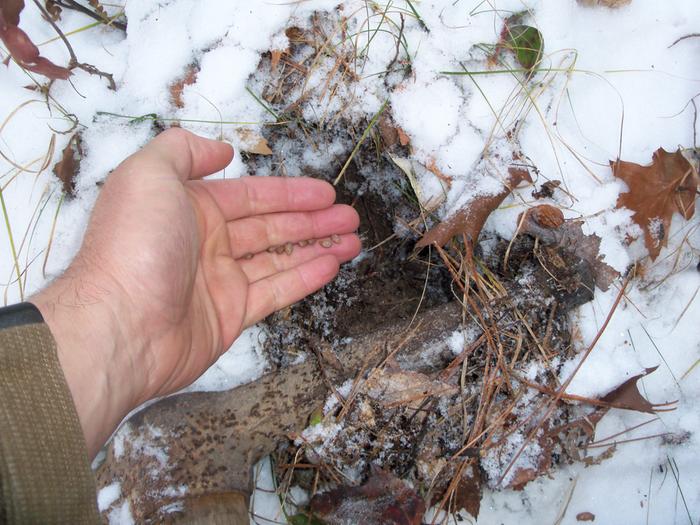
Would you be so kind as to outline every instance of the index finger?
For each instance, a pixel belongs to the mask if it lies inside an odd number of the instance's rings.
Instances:
[[[328,182],[306,177],[261,177],[249,176],[237,179],[202,181],[193,181],[189,183],[204,188],[216,203],[226,220],[230,221],[249,216],[271,213],[294,211],[311,211],[329,208],[335,201],[335,190]]]

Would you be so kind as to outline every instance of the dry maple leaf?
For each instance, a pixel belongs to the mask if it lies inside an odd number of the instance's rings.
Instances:
[[[22,0],[4,0],[0,5],[0,38],[15,61],[24,69],[41,74],[51,79],[66,79],[72,74],[70,70],[55,64],[40,55],[39,50],[30,39],[25,32],[18,27],[20,14],[25,5]]]
[[[667,245],[669,231],[673,214],[677,211],[687,220],[693,217],[695,209],[695,200],[698,183],[698,174],[679,150],[671,154],[660,147],[654,154],[652,164],[648,166],[618,160],[610,162],[614,175],[625,181],[629,189],[627,193],[621,193],[617,201],[616,207],[626,207],[634,212],[632,219],[644,230],[645,244],[652,260],[658,256],[662,248]]]

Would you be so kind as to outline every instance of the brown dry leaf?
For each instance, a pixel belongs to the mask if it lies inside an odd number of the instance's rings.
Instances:
[[[289,40],[293,43],[298,43],[303,42],[305,38],[305,34],[304,30],[296,26],[292,26],[285,30],[285,34]]]
[[[75,193],[75,178],[79,170],[83,153],[82,148],[82,138],[80,133],[75,133],[70,139],[67,145],[62,152],[62,159],[53,167],[53,172],[62,183],[62,188],[65,194],[69,197],[74,197]]]
[[[482,484],[481,475],[479,469],[479,458],[472,458],[464,471],[455,491],[455,509],[465,509],[474,519],[478,519],[482,494]]]
[[[310,503],[312,513],[329,525],[344,525],[350,523],[356,523],[366,525],[420,525],[426,509],[423,499],[403,481],[380,469],[375,469],[368,481],[360,487],[351,487],[345,486],[314,496]]]
[[[525,213],[529,216],[525,218],[526,222],[529,218],[533,221],[540,227],[548,229],[555,229],[563,225],[565,221],[563,213],[560,209],[554,206],[546,204],[542,204],[529,209]]]
[[[237,131],[242,143],[240,147],[243,152],[260,155],[272,155],[272,151],[270,148],[266,139],[252,130],[246,129],[242,129]]]
[[[275,73],[277,69],[282,56],[284,52],[283,50],[271,50],[271,72]]]
[[[627,183],[629,191],[620,195],[616,204],[618,208],[625,207],[633,211],[633,220],[643,229],[645,236],[645,244],[653,261],[658,256],[662,247],[666,247],[672,217],[675,212],[679,213],[687,220],[693,217],[695,209],[695,200],[698,184],[698,174],[679,150],[671,154],[660,147],[654,154],[652,164],[648,166],[618,160],[610,162],[614,175]]]
[[[425,167],[429,171],[435,175],[439,179],[446,184],[448,189],[451,188],[452,183],[452,179],[450,176],[446,175],[437,167],[436,162],[434,158],[430,158],[429,161]]]
[[[174,106],[180,109],[184,107],[184,102],[182,98],[184,88],[195,83],[199,72],[199,68],[197,64],[193,64],[188,66],[183,76],[178,80],[170,85],[169,89],[171,102]]]
[[[459,389],[455,386],[441,381],[434,380],[422,373],[401,370],[389,371],[382,369],[371,376],[365,383],[366,390],[369,396],[387,407],[391,407],[419,402],[430,396],[441,396],[453,394]]]
[[[51,79],[67,79],[73,73],[68,69],[57,65],[45,58],[40,56],[39,50],[29,38],[25,32],[18,27],[20,13],[24,6],[24,2],[20,0],[3,1],[0,7],[0,38],[15,61],[24,69],[41,74]]]
[[[538,237],[544,245],[558,247],[568,250],[589,264],[593,272],[595,283],[601,290],[606,291],[614,280],[619,277],[619,273],[603,261],[603,257],[599,254],[601,238],[594,234],[585,235],[582,230],[583,222],[574,220],[564,221],[559,227],[544,226],[535,220],[537,214],[527,213],[520,227],[519,232]],[[547,219],[548,224],[555,224],[553,216]]]
[[[581,512],[576,515],[576,520],[582,522],[586,521],[590,521],[591,522],[595,520],[595,516],[593,513],[589,512]]]
[[[399,137],[398,130],[389,113],[385,111],[382,115],[377,124],[377,127],[385,149],[392,149],[399,141]]]
[[[552,198],[556,189],[561,185],[561,181],[557,180],[551,180],[543,183],[539,190],[533,190],[532,195],[534,199]]]
[[[410,144],[410,138],[402,128],[397,126],[396,129],[399,138],[399,142],[401,146],[406,146]]]
[[[454,215],[431,229],[415,244],[417,249],[433,244],[441,247],[448,243],[453,237],[463,234],[467,236],[473,247],[487,218],[520,183],[524,181],[533,182],[527,170],[511,167],[508,171],[508,179],[504,185],[503,190],[497,194],[477,197],[462,208]]]
[[[613,407],[622,409],[633,410],[646,413],[655,413],[655,407],[660,405],[654,405],[644,398],[639,391],[637,384],[639,379],[655,371],[659,366],[650,368],[646,368],[644,372],[630,378],[601,398],[601,400],[611,404]]]

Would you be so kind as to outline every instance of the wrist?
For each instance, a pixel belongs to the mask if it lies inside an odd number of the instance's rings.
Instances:
[[[73,398],[90,454],[92,458],[128,412],[145,400],[143,392],[145,366],[138,361],[143,352],[134,351],[140,342],[129,336],[129,306],[120,303],[120,297],[104,284],[110,280],[98,273],[81,272],[77,274],[70,269],[64,275],[29,300],[39,309],[55,340],[60,364]]]

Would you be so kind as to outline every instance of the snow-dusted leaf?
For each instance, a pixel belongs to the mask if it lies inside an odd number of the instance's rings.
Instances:
[[[479,196],[468,203],[452,216],[431,229],[416,243],[417,250],[432,244],[439,246],[445,246],[454,236],[464,234],[472,244],[475,243],[487,218],[520,183],[524,181],[533,182],[527,170],[511,167],[508,171],[508,179],[499,193],[485,196]]]
[[[693,217],[695,209],[695,200],[698,184],[698,174],[679,150],[671,154],[660,147],[654,154],[652,165],[642,166],[638,164],[619,160],[610,162],[614,175],[627,183],[628,191],[619,195],[616,207],[626,207],[634,212],[632,218],[644,231],[646,246],[652,260],[658,256],[662,248],[667,245],[669,231],[673,214],[677,211],[687,220]]]
[[[70,139],[67,145],[62,152],[61,160],[53,167],[53,172],[62,183],[62,187],[65,194],[70,197],[74,196],[75,188],[75,177],[79,170],[82,157],[82,138],[80,133],[75,133]]]
[[[345,486],[314,496],[310,503],[312,512],[329,525],[344,525],[352,523],[367,525],[420,525],[426,509],[423,499],[403,481],[384,471],[377,468],[369,479],[364,485],[357,487]]]
[[[252,130],[246,129],[238,130],[238,134],[241,140],[240,150],[247,153],[261,155],[272,155],[272,151],[270,148],[266,139]]]
[[[182,97],[184,89],[186,86],[194,84],[197,78],[199,71],[199,67],[195,64],[188,66],[183,76],[178,80],[170,85],[169,89],[171,101],[174,106],[178,108],[184,108],[184,103]]]

